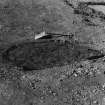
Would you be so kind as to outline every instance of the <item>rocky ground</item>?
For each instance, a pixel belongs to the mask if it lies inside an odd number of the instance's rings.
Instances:
[[[104,0],[100,0],[100,2],[97,0],[35,0],[0,0],[0,105],[105,105],[105,35],[104,37],[105,29],[105,17],[104,8],[105,4]],[[43,31],[49,34],[51,36],[35,40],[35,36]],[[73,37],[69,37],[70,34]]]

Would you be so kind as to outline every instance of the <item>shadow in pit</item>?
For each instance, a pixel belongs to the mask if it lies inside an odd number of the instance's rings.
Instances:
[[[66,64],[71,64],[77,61],[79,62],[80,60],[85,59],[91,60],[98,57],[99,56],[100,58],[102,54],[98,51],[87,48],[89,47],[80,46],[78,42],[69,43],[69,42],[62,43],[53,41],[47,41],[43,43],[32,42],[30,43],[22,43],[17,45],[13,45],[5,51],[2,55],[3,59],[7,62],[11,62],[17,66],[22,67],[24,72],[25,71],[38,70],[39,70],[47,68],[51,68],[55,66],[62,66]],[[94,56],[93,58],[91,57]]]

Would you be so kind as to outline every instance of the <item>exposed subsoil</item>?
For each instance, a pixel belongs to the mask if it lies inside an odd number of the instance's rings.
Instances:
[[[105,54],[100,50],[104,48],[104,39],[105,41],[104,33],[104,29],[101,25],[105,26],[105,14],[89,7],[89,5],[104,5],[104,2],[81,2],[74,0],[39,0],[22,0],[14,0],[6,1],[7,0],[0,2],[0,105],[105,105]],[[42,38],[35,41],[34,37],[38,33],[40,33],[44,31],[51,33],[58,33],[59,35],[64,34],[69,32],[76,36],[74,39],[69,39],[61,36],[58,40],[54,35]],[[91,41],[91,46],[87,45]],[[92,48],[92,44],[97,46]],[[76,1],[76,7],[74,6]]]

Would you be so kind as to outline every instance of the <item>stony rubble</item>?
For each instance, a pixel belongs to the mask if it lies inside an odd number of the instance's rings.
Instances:
[[[3,79],[2,80],[0,83],[0,85],[1,89],[2,87],[1,92],[3,92],[3,97],[1,94],[1,99],[3,98],[2,102],[1,100],[0,102],[5,105],[7,105],[8,102],[13,104],[16,105],[17,105],[18,102],[20,105],[24,105],[35,104],[39,105],[41,104],[48,105],[52,103],[54,104],[69,105],[77,104],[78,105],[80,104],[87,105],[91,103],[93,105],[101,104],[101,102],[103,103],[105,95],[105,86],[104,88],[105,80],[104,72],[105,70],[105,61],[104,63],[105,58],[103,57],[94,62],[90,60],[78,62],[73,65],[67,65],[63,67],[55,67],[50,69],[46,69],[39,71],[28,72],[24,74],[25,73],[21,73],[21,75],[16,79],[9,78],[5,78],[5,83]],[[11,66],[13,70],[18,69],[16,68]],[[7,67],[3,68],[1,69],[6,69]],[[22,99],[22,100],[19,98],[20,96]],[[27,101],[24,100],[27,98]],[[15,74],[17,74],[16,71]],[[7,71],[9,70],[8,68]],[[4,101],[5,99],[5,103]]]

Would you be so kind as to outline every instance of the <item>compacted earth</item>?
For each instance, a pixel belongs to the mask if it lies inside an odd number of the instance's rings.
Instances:
[[[39,0],[3,0],[5,1],[0,0],[0,105],[105,105],[105,35],[105,15],[103,9],[104,9],[105,1],[91,0]],[[45,32],[47,36],[35,40],[35,36],[43,32]]]

